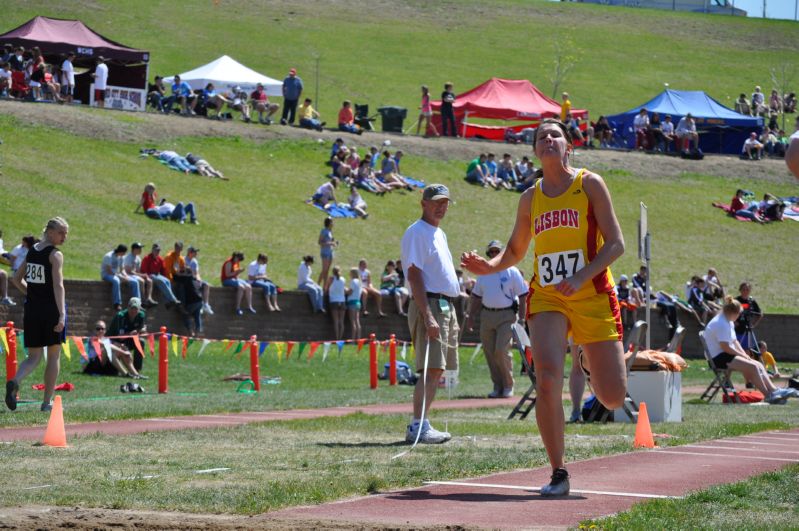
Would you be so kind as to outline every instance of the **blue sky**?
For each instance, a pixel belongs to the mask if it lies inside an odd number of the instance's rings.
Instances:
[[[766,0],[766,13],[768,18],[777,18],[794,20],[796,0]],[[764,0],[735,0],[735,7],[741,8],[747,11],[750,17],[762,17]]]

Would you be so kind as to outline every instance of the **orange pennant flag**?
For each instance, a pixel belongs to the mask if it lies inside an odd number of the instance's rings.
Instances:
[[[79,339],[81,338],[76,337],[72,337],[72,339],[76,346],[80,354],[85,361],[88,361],[88,357],[86,353],[85,347],[83,341]]]
[[[289,341],[288,343],[287,341],[286,359],[289,359],[293,348],[295,344],[294,342]]]
[[[152,358],[154,358],[155,351],[154,340],[154,334],[149,334],[148,337],[148,345],[151,357]]]
[[[132,337],[135,346],[138,352],[144,357],[144,352],[139,338],[137,334],[133,334]]]
[[[308,356],[308,360],[312,359],[317,349],[319,348],[320,344],[319,342],[311,342],[309,351]]]
[[[234,342],[226,339],[222,341],[225,346],[224,352],[226,352],[233,346]]]
[[[362,338],[357,341],[357,352],[360,353],[364,345],[367,340],[366,338]]]
[[[183,338],[182,336],[182,355],[183,359],[186,359],[187,352],[188,346],[188,338],[184,336]]]
[[[101,345],[98,338],[92,338],[91,341],[94,350],[97,356],[101,361],[103,360],[102,351]]]

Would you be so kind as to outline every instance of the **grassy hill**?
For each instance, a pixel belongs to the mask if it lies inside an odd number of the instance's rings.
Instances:
[[[270,271],[282,286],[293,287],[301,255],[318,253],[316,242],[324,214],[304,204],[304,199],[322,182],[329,145],[317,143],[316,135],[265,141],[234,136],[224,137],[181,136],[151,144],[201,154],[232,177],[230,183],[184,175],[137,155],[140,142],[93,139],[87,126],[84,137],[46,126],[26,124],[16,118],[0,114],[0,131],[13,131],[2,146],[4,194],[0,198],[0,209],[7,248],[23,233],[37,233],[48,216],[64,215],[71,224],[70,240],[64,248],[68,277],[98,279],[100,257],[118,243],[138,240],[148,245],[155,240],[166,246],[177,240],[200,247],[204,275],[216,285],[221,262],[234,250],[242,250],[249,260],[260,251],[270,254]],[[795,185],[786,181],[757,182],[744,178],[682,173],[676,177],[658,179],[624,170],[624,160],[641,156],[619,154],[604,167],[593,164],[607,179],[630,249],[613,271],[631,273],[637,268],[634,246],[639,200],[649,204],[656,286],[679,293],[686,278],[714,264],[730,285],[744,279],[752,281],[766,311],[797,312],[798,285],[783,280],[797,277],[797,267],[790,260],[779,260],[786,242],[796,241],[797,228],[793,222],[763,226],[732,221],[708,205],[711,200],[725,199],[738,186],[785,195],[795,193]],[[405,173],[449,185],[457,202],[444,223],[453,253],[482,247],[493,238],[505,239],[510,231],[518,198],[516,193],[485,191],[466,184],[462,179],[465,160],[437,160],[412,154],[403,162]],[[338,220],[333,234],[342,242],[337,262],[344,267],[354,266],[360,257],[368,258],[374,271],[399,254],[399,242],[403,229],[418,216],[418,194],[401,192],[384,197],[366,196],[372,215],[369,220]],[[133,212],[145,182],[154,181],[162,198],[197,202],[201,222],[199,226],[153,221]],[[31,113],[45,111],[54,124],[88,115],[140,128],[157,119],[161,123],[171,121],[165,117],[31,105]],[[174,118],[177,123],[188,124],[201,134],[206,121]],[[258,127],[229,124],[237,133]],[[671,164],[667,158],[651,157],[651,164]],[[529,258],[521,267],[530,271]]]
[[[356,0],[286,2],[274,0],[184,0],[177,2],[146,0],[123,2],[104,0],[5,0],[1,30],[6,31],[36,15],[79,19],[113,40],[152,51],[151,76],[186,71],[225,54],[280,80],[291,66],[296,66],[312,98],[316,92],[315,58],[319,56],[319,97],[323,114],[332,118],[344,98],[371,104],[372,110],[385,103],[417,109],[420,84],[428,84],[436,95],[445,81],[452,80],[460,93],[492,76],[529,79],[550,94],[553,53],[558,46],[579,61],[562,88],[570,92],[575,107],[587,107],[594,116],[622,111],[648,100],[667,82],[676,89],[703,89],[729,106],[740,92],[750,93],[756,83],[770,89],[769,69],[786,61],[799,47],[799,32],[794,22],[557,3],[540,0],[447,0],[432,2],[416,0]]]

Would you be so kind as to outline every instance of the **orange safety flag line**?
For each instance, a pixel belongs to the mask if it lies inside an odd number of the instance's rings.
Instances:
[[[285,344],[287,345],[286,357],[287,361],[289,359],[293,348],[295,344],[294,342],[289,341]]]
[[[101,346],[99,340],[96,338],[92,338],[91,343],[96,354],[98,358],[102,361],[103,359]]]
[[[311,342],[309,351],[308,356],[308,360],[312,359],[314,355],[318,348],[319,348],[320,344],[319,342]]]
[[[135,346],[138,352],[144,357],[144,352],[139,338],[138,335],[133,335],[132,338]]]
[[[83,341],[78,338],[73,336],[72,339],[76,346],[80,354],[83,358],[84,360],[89,361],[88,358]]]
[[[150,334],[149,336],[148,334],[148,345],[151,357],[152,358],[154,358],[155,351],[154,340],[154,334]]]
[[[357,341],[357,352],[360,353],[364,345],[367,340],[366,338],[362,338]]]
[[[186,359],[188,346],[188,338],[186,337],[182,337],[182,355],[183,359]]]

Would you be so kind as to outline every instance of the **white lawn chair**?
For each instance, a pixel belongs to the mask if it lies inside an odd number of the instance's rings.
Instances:
[[[681,354],[682,343],[687,331],[685,327],[678,325],[673,337],[666,347],[664,351],[671,353]]]

